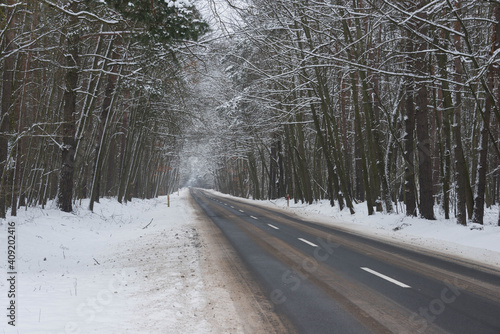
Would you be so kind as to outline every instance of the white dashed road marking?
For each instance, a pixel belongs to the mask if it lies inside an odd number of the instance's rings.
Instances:
[[[405,284],[392,278],[366,267],[361,267],[361,269],[366,271],[370,273],[388,281],[401,287],[406,288],[411,288],[411,286]]]
[[[297,239],[305,243],[311,245],[309,246],[317,247],[319,246],[307,240],[302,238],[299,238]]]

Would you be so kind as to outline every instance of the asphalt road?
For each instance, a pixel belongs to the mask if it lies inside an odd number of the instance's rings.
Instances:
[[[222,197],[197,189],[191,189],[191,195],[206,214],[223,232],[249,270],[265,292],[278,314],[286,317],[299,333],[461,333],[500,334],[500,272],[478,265],[419,250],[389,244],[350,233],[344,230],[302,220],[290,214]]]

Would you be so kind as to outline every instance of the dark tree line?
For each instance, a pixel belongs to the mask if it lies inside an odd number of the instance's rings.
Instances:
[[[133,196],[147,198],[171,192],[179,183],[179,154],[183,142],[179,139],[190,117],[183,104],[183,87],[187,85],[188,71],[194,60],[185,50],[208,30],[194,6],[184,6],[182,2],[153,0],[117,1],[43,0],[39,1],[9,0],[0,5],[0,70],[1,74],[0,145],[0,217],[5,217],[8,208],[14,216],[20,206],[43,205],[55,198],[62,211],[72,211],[74,201],[90,197],[90,208],[104,196],[116,196],[120,202],[130,200]]]
[[[390,1],[386,0],[281,0],[273,1],[251,0],[230,4],[239,18],[226,26],[229,36],[211,35],[212,41],[195,42],[207,29],[195,8],[176,1],[106,1],[50,0],[32,1],[10,0],[0,5],[0,93],[0,217],[25,205],[45,205],[54,198],[62,210],[71,212],[74,201],[90,197],[90,208],[103,196],[116,196],[119,201],[129,201],[132,196],[149,197],[170,192],[179,182],[180,154],[197,142],[211,168],[196,168],[212,175],[216,189],[239,196],[270,199],[289,195],[294,200],[310,203],[322,198],[354,214],[356,203],[365,202],[369,213],[405,211],[407,215],[434,219],[436,203],[447,218],[456,217],[458,223],[483,222],[485,208],[500,202],[500,115],[499,36],[500,8],[495,1],[423,0]]]
[[[213,129],[222,133],[222,141],[213,146],[215,184],[218,190],[239,196],[271,199],[288,195],[295,200],[311,203],[319,199],[329,199],[331,203],[354,212],[354,203],[365,202],[369,213],[405,211],[407,215],[435,219],[435,203],[447,218],[455,217],[460,225],[468,221],[483,224],[484,208],[500,202],[499,133],[500,6],[496,2],[479,0],[472,1],[450,0],[436,1],[336,0],[332,1],[290,0],[267,1],[249,0],[239,11],[241,20],[230,41],[214,47],[221,54],[219,66],[232,83],[234,91],[231,101],[219,106],[218,117],[226,117],[227,123]]]

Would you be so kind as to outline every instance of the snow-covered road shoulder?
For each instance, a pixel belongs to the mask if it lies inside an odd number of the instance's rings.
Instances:
[[[188,190],[181,190],[180,194],[171,195],[171,207],[167,206],[167,197],[148,200],[134,200],[123,206],[113,199],[103,199],[95,206],[94,213],[87,210],[88,202],[79,203],[74,213],[62,213],[54,207],[43,210],[36,208],[20,211],[16,221],[17,277],[16,298],[16,328],[8,325],[6,316],[2,316],[1,333],[219,333],[221,328],[217,323],[223,323],[239,333],[238,317],[231,305],[230,296],[223,291],[216,296],[204,288],[206,284],[201,261],[203,245],[198,234],[193,210],[188,203]],[[1,226],[1,268],[7,268],[7,224],[4,220]],[[5,311],[8,303],[6,278],[0,281],[1,300],[0,304]],[[219,301],[221,306],[212,305],[214,299]]]

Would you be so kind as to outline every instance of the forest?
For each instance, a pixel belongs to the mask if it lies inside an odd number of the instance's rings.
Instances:
[[[500,204],[500,2],[492,0],[402,0],[244,0],[150,1],[9,0],[0,6],[1,30],[0,217],[23,206],[45,205],[54,199],[62,211],[71,211],[74,201],[90,197],[90,208],[104,196],[116,197],[119,202],[167,194],[185,184],[208,187],[237,196],[268,200],[288,196],[294,201],[308,203],[323,199],[355,215],[355,203],[365,203],[369,214],[405,211],[406,215],[434,220],[438,209],[459,224],[483,223],[485,208]]]
[[[144,0],[131,2],[118,0],[94,1],[9,0],[0,6],[2,47],[0,57],[2,63],[0,161],[0,217],[4,217],[9,207],[13,217],[20,206],[39,205],[43,208],[49,201],[55,200],[62,211],[72,212],[74,201],[90,197],[90,208],[104,196],[115,196],[119,202],[128,201],[133,197],[147,198],[171,192],[179,176],[178,164],[181,135],[191,116],[183,106],[184,86],[188,84],[183,73],[188,71],[191,62],[188,47],[209,29],[194,6],[185,1],[154,1]]]

